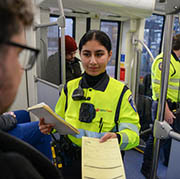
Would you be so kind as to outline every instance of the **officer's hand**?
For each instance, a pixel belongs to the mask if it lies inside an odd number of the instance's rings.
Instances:
[[[38,125],[39,125],[39,129],[43,134],[47,134],[51,132],[51,131],[54,126],[53,124],[47,124],[44,122],[44,118],[41,118]]]
[[[175,118],[176,118],[173,113],[169,110],[165,110],[165,121],[169,123],[170,124],[172,124]]]
[[[101,136],[100,143],[107,141],[109,139],[113,138],[117,138],[117,137],[116,133],[110,132],[106,133],[102,138]]]

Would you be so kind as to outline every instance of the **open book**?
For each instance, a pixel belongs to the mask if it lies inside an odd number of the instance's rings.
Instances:
[[[124,170],[124,167],[121,155],[119,146],[118,141],[116,138],[107,140],[106,142],[100,143],[98,138],[96,138],[84,137],[86,136],[82,137],[82,179],[90,178],[97,179],[114,179],[112,178],[120,179],[124,179],[126,178]]]
[[[43,103],[40,103],[38,104],[28,108],[28,111],[32,112],[35,115],[39,118],[43,118],[45,119],[45,123],[50,123],[55,125],[55,127],[54,127],[58,132],[59,134],[63,135],[70,134],[72,135],[79,134],[79,131],[70,124],[66,122],[63,118],[57,115],[47,104]]]

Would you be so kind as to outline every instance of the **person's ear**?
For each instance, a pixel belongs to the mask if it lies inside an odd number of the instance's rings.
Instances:
[[[109,62],[112,56],[112,49],[109,53],[108,62]]]

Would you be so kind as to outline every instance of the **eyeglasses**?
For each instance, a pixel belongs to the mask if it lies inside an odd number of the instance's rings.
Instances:
[[[13,42],[9,41],[5,43],[8,45],[10,45],[21,48],[23,49],[21,53],[20,52],[19,61],[21,65],[24,70],[28,70],[32,69],[33,65],[34,65],[38,55],[40,51],[40,50],[30,47],[28,47],[28,46]]]

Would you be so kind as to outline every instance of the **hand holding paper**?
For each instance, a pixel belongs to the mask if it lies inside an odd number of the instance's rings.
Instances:
[[[56,125],[52,124],[47,124],[44,122],[44,118],[40,118],[39,121],[39,127],[40,131],[44,134],[49,134],[52,130],[52,128]]]
[[[72,135],[79,134],[79,131],[70,124],[68,123],[54,112],[48,105],[44,103],[40,103],[40,104],[35,105],[29,108],[28,107],[28,112],[29,111],[36,115],[39,119],[44,118],[44,120],[39,121],[44,125],[40,125],[43,127],[40,129],[46,133],[48,133],[52,126],[57,130],[59,134],[64,135],[70,134]]]

